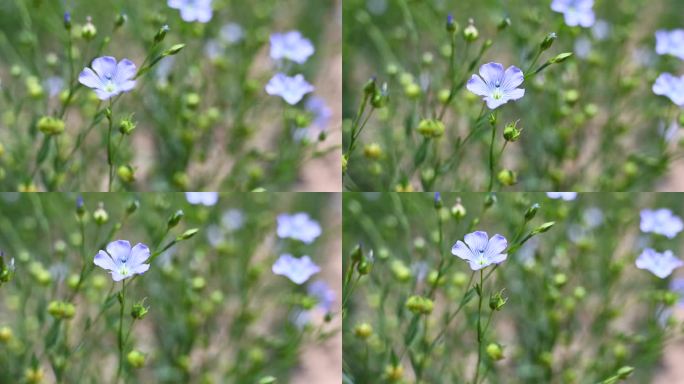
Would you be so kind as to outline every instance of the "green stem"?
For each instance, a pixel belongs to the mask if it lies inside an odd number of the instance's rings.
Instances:
[[[494,178],[495,166],[494,162],[495,160],[494,151],[494,147],[496,135],[496,125],[492,123],[492,133],[490,146],[489,157],[490,178],[489,179],[488,190],[490,193],[493,189],[494,183]]]
[[[482,344],[483,332],[481,320],[482,307],[483,295],[483,272],[484,271],[480,270],[480,275],[479,298],[478,311],[477,330],[478,352],[475,374],[472,384],[477,384],[479,380],[481,359],[482,359]]]
[[[109,172],[108,185],[108,192],[112,192],[112,187],[114,172],[114,161],[113,157],[114,155],[114,151],[112,146],[112,142],[111,138],[113,129],[112,105],[111,98],[110,103],[109,110],[106,114],[108,121],[107,147],[107,152]]]
[[[123,368],[124,342],[123,324],[125,304],[125,294],[126,282],[124,279],[122,282],[122,289],[119,296],[120,306],[120,315],[119,320],[118,339],[119,361],[115,383],[117,383],[122,373]]]

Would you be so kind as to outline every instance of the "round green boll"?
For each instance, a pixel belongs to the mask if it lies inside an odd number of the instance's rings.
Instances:
[[[37,128],[42,132],[47,135],[58,135],[62,133],[65,128],[65,124],[63,120],[55,117],[47,116],[43,116],[38,120],[37,124]]]
[[[133,350],[127,354],[127,360],[130,365],[134,368],[142,368],[145,364],[145,355],[141,352],[137,350]]]
[[[101,204],[100,207],[93,212],[93,217],[97,225],[102,225],[108,222],[109,217],[107,212],[103,207]]]
[[[479,31],[478,30],[474,25],[473,20],[471,19],[468,26],[463,30],[463,35],[464,39],[468,42],[472,42],[478,39],[479,35]]]
[[[122,165],[118,167],[117,172],[118,177],[124,182],[127,183],[131,183],[135,181],[135,172],[133,168],[129,165]]]
[[[185,103],[188,108],[195,110],[199,104],[201,100],[199,94],[193,92],[185,95],[184,100]]]
[[[81,31],[81,37],[86,40],[92,40],[97,34],[97,29],[89,17],[86,24],[82,26]]]
[[[502,347],[499,344],[495,343],[491,343],[487,345],[486,350],[487,355],[493,360],[496,361],[502,360],[504,358],[503,351]]]
[[[497,177],[498,181],[503,185],[506,186],[511,186],[517,183],[517,175],[514,171],[506,169],[503,170],[498,173]]]
[[[422,92],[420,86],[412,82],[404,86],[404,92],[408,98],[414,99],[418,99],[420,96]]]
[[[445,127],[444,123],[439,120],[433,119],[424,119],[419,122],[417,130],[419,134],[420,134],[426,138],[438,138],[442,136],[445,131]]]
[[[367,323],[363,322],[365,323],[358,324],[354,329],[354,335],[358,338],[362,340],[366,340],[373,335],[373,329],[371,325]]]
[[[505,140],[511,142],[515,142],[519,139],[521,134],[521,130],[517,128],[517,122],[513,122],[515,123],[508,123],[504,128],[503,135]]]

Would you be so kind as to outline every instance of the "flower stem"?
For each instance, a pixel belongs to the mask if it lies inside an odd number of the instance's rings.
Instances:
[[[113,124],[112,109],[111,111],[112,103],[110,98],[110,104],[108,112],[106,114],[108,121],[107,147],[107,152],[109,171],[108,176],[109,174],[108,183],[108,192],[112,192],[112,187],[114,172],[113,150],[111,136],[112,136]]]
[[[480,270],[480,279],[479,294],[478,315],[477,330],[478,352],[477,361],[476,365],[475,374],[472,384],[477,384],[479,380],[481,359],[482,357],[482,346],[483,332],[481,318],[482,311],[483,291],[483,272],[484,271]]]
[[[120,308],[120,312],[118,336],[119,361],[115,383],[118,381],[121,376],[123,368],[124,342],[123,324],[125,304],[125,294],[126,282],[124,279],[122,282],[122,289],[119,295]]]
[[[496,125],[492,123],[492,133],[490,146],[489,157],[490,178],[489,179],[488,190],[490,193],[493,189],[494,183],[494,178],[495,166],[494,161],[495,157],[494,152],[494,147],[496,135]]]

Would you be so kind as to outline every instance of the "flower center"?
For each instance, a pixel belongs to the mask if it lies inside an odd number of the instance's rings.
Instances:
[[[499,100],[503,98],[503,92],[497,87],[493,92],[492,97],[497,100]]]
[[[122,265],[119,271],[119,274],[123,276],[125,276],[129,275],[130,271],[129,270],[126,266],[127,265]]]

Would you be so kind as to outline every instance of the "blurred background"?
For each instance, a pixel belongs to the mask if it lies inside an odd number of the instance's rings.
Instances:
[[[456,25],[456,79],[468,79],[483,63],[496,62],[516,66],[527,72],[540,44],[549,33],[556,33],[557,39],[539,60],[540,64],[562,52],[573,52],[572,58],[560,64],[551,66],[524,83],[525,97],[497,109],[499,125],[497,152],[503,142],[502,127],[515,121],[522,131],[519,140],[507,146],[497,170],[510,170],[518,176],[513,186],[496,184],[496,189],[528,191],[566,190],[591,191],[682,191],[681,136],[681,110],[667,98],[655,95],[651,89],[657,76],[665,71],[681,77],[683,68],[680,58],[655,54],[655,31],[683,28],[679,15],[684,11],[684,3],[674,0],[594,1],[595,23],[589,28],[567,27],[562,14],[550,10],[551,1],[499,0],[467,1],[348,0],[344,2],[343,93],[345,149],[349,143],[351,125],[363,96],[363,85],[374,76],[378,85],[387,84],[389,97],[386,107],[375,110],[360,138],[359,148],[349,161],[347,189],[357,191],[401,189],[487,191],[489,126],[476,131],[453,165],[434,172],[431,146],[425,160],[420,162],[422,137],[415,131],[419,121],[439,115],[442,95],[450,89],[449,69],[450,37],[446,30],[447,14],[453,15]],[[463,87],[459,88],[443,119],[446,129],[444,136],[435,141],[444,166],[459,149],[459,141],[474,130],[482,102]],[[468,45],[462,35],[471,22],[478,36]],[[493,45],[480,51],[489,39]]]
[[[134,323],[126,352],[135,349],[146,357],[141,368],[125,364],[126,382],[203,383],[255,383],[272,376],[276,383],[340,383],[341,372],[341,338],[338,312],[341,274],[339,229],[341,225],[340,194],[306,193],[223,193],[214,206],[191,205],[182,193],[153,194],[113,193],[83,194],[83,227],[77,219],[77,194],[30,194],[4,193],[0,195],[0,247],[5,265],[13,271],[13,279],[0,285],[0,382],[55,382],[56,372],[63,371],[62,382],[113,382],[118,363],[117,332],[120,308],[115,296],[122,284],[114,284],[108,272],[93,265],[93,256],[110,240],[121,239],[147,244],[153,253],[187,230],[197,228],[198,234],[179,242],[156,258],[147,272],[127,282],[125,326],[129,325],[131,305],[142,301],[149,308],[146,317]],[[280,213],[306,212],[322,228],[322,234],[310,244],[276,237],[276,218]],[[322,270],[301,286],[270,271],[274,261],[282,254],[308,255]],[[314,281],[323,281],[334,301],[328,315],[307,287]],[[72,302],[76,310],[72,318],[60,321],[46,311],[52,301]],[[178,225],[167,231],[167,220],[180,209],[185,213]],[[79,273],[84,267],[86,272],[79,286]],[[40,371],[42,381],[30,374]]]
[[[34,190],[99,191],[106,189],[106,118],[89,128],[100,107],[93,91],[79,87],[66,111],[61,110],[69,89],[68,33],[64,26],[63,15],[68,12],[71,19],[72,53],[76,75],[99,54],[132,59],[139,67],[150,51],[154,37],[164,24],[170,28],[161,44],[164,49],[181,42],[186,45],[179,54],[162,59],[150,72],[140,78],[134,91],[123,95],[113,110],[116,128],[120,119],[131,116],[138,128],[119,146],[118,165],[130,165],[129,171],[117,172],[117,190],[251,190],[259,188],[276,191],[340,191],[339,129],[341,86],[341,22],[339,1],[295,0],[256,0],[246,6],[242,1],[216,0],[212,1],[213,15],[208,23],[182,21],[179,10],[170,8],[165,0],[152,4],[130,0],[112,2],[21,0],[11,0],[0,3],[0,78],[2,114],[0,118],[0,190]],[[308,110],[303,100],[299,106],[288,106],[279,97],[267,95],[263,88],[275,72],[302,73],[316,89],[308,98],[320,100],[326,112]],[[316,51],[304,65],[276,62],[269,57],[269,36],[273,33],[298,30],[313,43]],[[59,146],[49,145],[42,149],[43,136],[35,127],[42,115],[64,115],[66,132],[58,136]],[[82,38],[82,32],[90,19],[97,32],[93,39]],[[123,25],[114,27],[125,18]]]
[[[434,311],[428,318],[428,341],[440,331],[443,314],[453,311],[461,299],[471,272],[468,264],[449,253],[450,248],[466,234],[478,230],[505,236],[509,243],[546,222],[556,222],[552,229],[533,237],[516,251],[512,251],[491,277],[486,291],[505,289],[506,304],[494,317],[486,343],[496,342],[503,347],[503,359],[499,361],[485,360],[488,371],[485,383],[596,383],[613,375],[621,366],[635,367],[630,383],[674,383],[684,381],[684,371],[677,362],[684,356],[682,291],[678,287],[682,274],[681,268],[664,280],[635,267],[635,260],[644,248],[669,249],[681,258],[682,235],[670,239],[640,232],[640,210],[666,208],[681,218],[684,213],[682,194],[626,193],[584,193],[572,201],[553,200],[542,193],[500,193],[493,195],[482,193],[441,193],[444,207],[436,211],[432,193],[345,193],[343,203],[343,237],[344,271],[348,268],[349,256],[359,243],[372,261],[371,273],[361,278],[348,301],[344,323],[344,369],[351,382],[364,383],[372,377],[388,377],[387,368],[403,349],[402,341],[410,328],[411,313],[404,308],[407,297],[427,291],[435,278],[440,260],[437,219],[443,220],[444,250],[448,268],[437,288]],[[412,383],[412,364],[427,359],[423,379],[428,383],[467,382],[472,376],[477,348],[473,327],[477,314],[476,299],[452,323],[444,342],[427,356],[421,353],[419,340],[399,362],[406,380]],[[533,204],[541,205],[523,232],[524,215]],[[358,325],[368,323],[373,331],[367,339],[359,337]],[[662,299],[666,292],[673,292],[676,299],[663,306]]]

